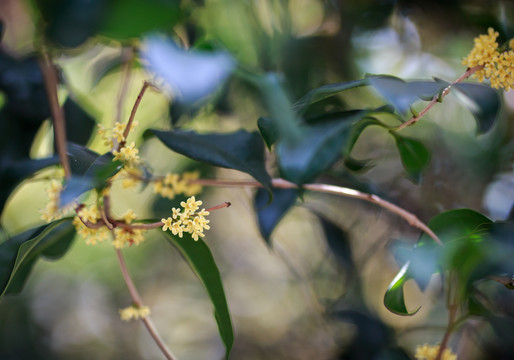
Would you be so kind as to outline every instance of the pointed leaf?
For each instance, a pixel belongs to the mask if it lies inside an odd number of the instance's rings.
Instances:
[[[279,132],[277,127],[274,121],[270,118],[260,117],[258,120],[257,124],[262,137],[270,151],[273,145],[277,140],[279,136]]]
[[[72,242],[75,232],[74,228],[71,222],[72,218],[66,218],[27,231],[12,237],[0,244],[0,298],[6,294],[15,294],[21,291],[33,266],[41,256],[57,259],[63,256],[69,248]]]
[[[220,335],[225,345],[226,351],[225,359],[228,359],[231,351],[234,339],[232,324],[224,291],[220,274],[217,266],[210,250],[206,243],[201,239],[194,241],[189,234],[184,234],[183,239],[173,235],[169,231],[164,233],[169,242],[179,250],[200,280],[206,289],[214,307],[214,312]]]
[[[388,310],[398,315],[409,316],[416,314],[420,308],[419,306],[415,311],[411,312],[408,311],[405,303],[403,287],[405,283],[409,278],[407,275],[407,271],[410,263],[408,261],[402,268],[397,275],[393,280],[389,286],[384,296],[384,304]]]
[[[472,113],[477,122],[477,133],[482,134],[491,129],[499,115],[501,107],[501,101],[497,90],[493,89],[488,85],[472,83],[460,83],[452,85],[465,97],[464,105],[466,105]]]
[[[230,75],[235,66],[235,62],[229,54],[224,52],[211,52],[187,51],[176,46],[172,40],[156,36],[153,36],[146,39],[144,44],[145,48],[143,56],[148,62],[150,70],[165,80],[167,84],[171,87],[175,100],[182,103],[194,103],[205,98],[220,87]]]
[[[429,165],[431,156],[429,150],[420,142],[411,138],[400,136],[393,132],[390,133],[394,136],[399,153],[405,170],[415,183],[419,183],[421,176],[421,172]]]
[[[350,240],[348,233],[338,225],[325,217],[318,214],[318,217],[321,223],[327,244],[330,250],[331,250],[338,262],[345,270],[347,279],[351,279],[354,275],[356,270],[352,255]]]
[[[258,75],[242,70],[237,73],[242,79],[248,82],[257,88],[261,94],[264,102],[275,127],[278,131],[278,137],[283,141],[291,143],[298,140],[301,135],[301,129],[296,114],[293,112],[291,103],[287,94],[283,87],[279,78],[276,74],[270,73],[263,75]]]
[[[266,189],[271,190],[271,178],[265,169],[264,148],[264,144],[258,132],[249,132],[242,130],[230,134],[218,133],[199,134],[193,131],[185,131],[181,130],[169,131],[163,131],[151,129],[147,132],[156,135],[167,147],[176,152],[198,161],[212,165],[242,171],[252,176],[263,185]]]
[[[365,78],[358,80],[338,83],[330,84],[325,85],[310,91],[301,98],[296,102],[294,103],[293,108],[298,114],[303,114],[311,104],[315,103],[322,100],[335,95],[343,91],[367,85],[369,85],[369,80]]]
[[[338,114],[338,118],[320,122],[310,125],[306,125],[304,129],[302,138],[297,142],[289,144],[281,141],[277,146],[277,153],[279,157],[280,170],[283,177],[288,180],[300,185],[311,181],[322,172],[328,169],[337,159],[341,157],[343,147],[347,142],[350,126],[355,122],[366,116],[367,112],[363,110],[356,110]]]
[[[295,204],[298,193],[298,189],[286,189],[272,188],[273,200],[268,205],[269,199],[268,193],[263,189],[258,189],[255,195],[254,202],[260,231],[267,244],[271,247],[271,241],[270,236],[276,226],[291,207]]]

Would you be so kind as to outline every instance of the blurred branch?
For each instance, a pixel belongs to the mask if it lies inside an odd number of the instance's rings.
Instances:
[[[144,306],[142,300],[131,278],[129,273],[124,259],[121,250],[116,249],[116,251],[123,277],[133,301],[136,306],[140,307]],[[166,346],[160,337],[156,330],[154,325],[148,316],[141,319],[141,320],[147,329],[150,335],[154,340],[157,345],[164,355],[168,360],[174,360],[176,359],[169,349]]]
[[[126,96],[131,73],[133,54],[133,50],[130,46],[122,49],[121,53],[121,57],[123,65],[122,72],[122,82],[119,90],[117,104],[116,109],[116,113],[115,122],[121,123],[121,119],[123,110],[123,106]]]
[[[118,152],[125,144],[131,128],[134,118],[139,106],[142,99],[147,89],[150,85],[149,81],[145,81],[135,102],[133,107],[128,121],[123,134],[124,139],[118,144],[117,148]]]
[[[302,188],[312,191],[332,194],[346,197],[359,199],[373,203],[390,211],[405,219],[411,226],[419,228],[428,235],[438,244],[442,246],[444,245],[433,231],[413,214],[406,210],[388,201],[383,199],[376,195],[363,192],[349,188],[325,184],[304,184]],[[234,181],[211,179],[199,179],[197,180],[191,180],[190,183],[208,186],[231,187],[263,187],[258,181]],[[272,179],[273,186],[277,188],[300,188],[295,184],[282,179]]]
[[[47,94],[51,111],[54,131],[55,142],[61,165],[63,166],[66,178],[71,178],[71,170],[67,154],[66,141],[66,130],[64,113],[62,108],[60,107],[57,94],[57,88],[58,80],[56,68],[52,63],[47,53],[44,50],[40,62],[40,67],[43,75],[45,87]]]
[[[442,94],[436,94],[427,106],[417,115],[413,117],[409,120],[397,127],[396,130],[397,131],[414,124],[420,120],[437,102],[442,102],[443,98],[449,94],[451,90],[452,85],[457,84],[468,78],[477,71],[481,70],[485,67],[482,65],[470,68],[463,74],[451,84],[443,90]]]

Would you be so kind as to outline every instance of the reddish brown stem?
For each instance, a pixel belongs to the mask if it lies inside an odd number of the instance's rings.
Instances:
[[[414,124],[420,120],[435,104],[442,101],[442,99],[450,93],[453,84],[457,84],[468,78],[477,71],[479,71],[485,67],[481,65],[466,69],[468,70],[458,78],[451,84],[446,88],[443,91],[440,95],[436,94],[427,106],[418,114],[396,128],[397,131]]]
[[[128,137],[131,127],[139,106],[144,95],[146,91],[149,86],[149,82],[145,81],[135,102],[133,107],[128,121],[123,134],[124,139],[119,143],[117,147],[117,151],[121,151],[119,150],[125,145],[127,137]]]
[[[45,87],[52,115],[55,142],[60,162],[64,170],[66,179],[71,177],[71,170],[67,154],[66,137],[66,130],[64,113],[59,104],[57,93],[57,87],[58,81],[57,72],[47,53],[43,53],[42,58],[40,61],[40,67],[43,75]]]

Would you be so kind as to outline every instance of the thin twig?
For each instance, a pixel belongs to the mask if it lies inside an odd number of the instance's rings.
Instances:
[[[419,228],[428,235],[438,244],[443,246],[442,242],[434,232],[424,223],[413,214],[398,206],[373,194],[365,193],[354,189],[325,184],[305,184],[301,186],[307,190],[332,194],[364,200],[373,203],[390,211],[405,219],[411,226]],[[196,180],[190,180],[190,183],[207,186],[234,187],[263,187],[258,181],[234,181],[210,179],[198,179]],[[282,179],[272,179],[272,185],[277,188],[299,188],[296,184],[290,182]]]
[[[123,134],[123,139],[118,145],[117,149],[119,152],[121,148],[125,145],[127,137],[128,137],[132,124],[141,101],[147,89],[150,85],[149,81],[145,81],[135,102],[133,107],[128,121]]]
[[[478,71],[485,67],[481,65],[470,68],[450,85],[444,89],[441,95],[436,94],[430,102],[418,115],[414,116],[410,119],[396,128],[396,132],[415,123],[419,121],[436,103],[441,102],[443,98],[449,94],[453,85],[457,84],[468,78],[473,74]]]
[[[142,300],[131,278],[127,267],[121,251],[120,249],[116,249],[117,256],[119,261],[120,268],[124,279],[134,304],[139,307],[143,306]],[[141,320],[147,329],[150,335],[153,339],[161,351],[168,360],[173,360],[177,359],[174,356],[164,343],[157,332],[154,325],[148,316],[141,319]]]
[[[66,179],[71,177],[71,170],[67,154],[66,139],[66,130],[64,113],[62,108],[60,107],[57,95],[57,88],[58,80],[56,68],[52,63],[47,53],[43,52],[40,62],[40,66],[42,73],[52,115],[52,120],[53,122],[55,142],[60,162],[64,170]]]

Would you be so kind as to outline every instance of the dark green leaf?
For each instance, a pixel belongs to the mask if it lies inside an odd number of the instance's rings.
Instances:
[[[63,256],[69,248],[72,242],[75,232],[74,228],[71,222],[72,218],[68,218],[35,228],[31,229],[23,233],[10,238],[0,244],[0,298],[6,294],[15,294],[21,291],[33,266],[41,256],[53,259],[57,259]]]
[[[294,103],[293,108],[300,115],[304,113],[310,105],[327,98],[335,95],[343,91],[367,85],[369,84],[368,79],[364,78],[359,80],[331,84],[325,85],[318,88],[312,90],[306,94],[296,102]]]
[[[411,138],[400,136],[393,132],[390,133],[394,136],[399,153],[404,167],[406,171],[416,184],[418,183],[421,177],[421,172],[429,165],[431,156],[429,150],[420,142]]]
[[[279,136],[278,128],[273,120],[269,118],[260,117],[257,122],[258,127],[261,134],[269,150],[271,151],[271,148],[277,140]]]
[[[271,241],[270,236],[276,226],[291,207],[295,204],[298,193],[298,189],[286,189],[272,188],[273,199],[270,204],[268,194],[264,189],[260,189],[256,192],[254,200],[260,232],[267,244],[271,247]]]
[[[233,343],[234,337],[231,319],[219,271],[211,252],[206,243],[201,239],[195,241],[186,233],[182,239],[172,235],[169,231],[165,233],[166,238],[178,249],[187,261],[206,289],[214,307],[214,313],[218,326],[220,335],[226,348],[226,354],[225,358],[228,360]]]
[[[199,134],[193,131],[184,131],[180,130],[170,131],[163,131],[152,129],[146,133],[151,133],[157,136],[167,147],[176,152],[198,161],[213,165],[241,171],[251,175],[267,189],[271,191],[271,179],[265,168],[264,149],[264,144],[261,137],[258,132],[249,132],[242,130],[228,134],[219,133]]]
[[[501,107],[501,101],[497,90],[492,89],[490,86],[482,84],[470,83],[459,83],[452,86],[464,95],[465,99],[464,103],[472,113],[477,122],[477,133],[482,134],[488,131],[494,124],[499,115]]]
[[[381,96],[394,106],[398,113],[402,115],[406,113],[414,102],[420,99],[427,101],[432,100],[435,95],[443,90],[446,86],[444,82],[430,81],[415,81],[407,82],[396,77],[385,75],[375,75],[368,77],[370,83],[378,92]]]
[[[362,133],[368,126],[376,125],[384,128],[388,128],[383,123],[372,117],[366,117],[352,124],[350,131],[349,139],[346,146],[345,151],[346,154],[350,154],[355,144]]]
[[[128,39],[138,37],[148,32],[161,30],[171,30],[175,24],[179,21],[182,14],[179,5],[179,1],[139,0],[115,0],[110,2],[110,6],[106,13],[105,20],[99,31],[102,35],[117,39]]]
[[[363,110],[356,110],[343,113],[338,113],[337,119],[332,119],[328,121],[321,121],[311,125],[306,125],[303,130],[303,134],[299,142],[291,143],[280,142],[277,146],[277,153],[279,157],[280,170],[283,177],[288,180],[300,185],[311,181],[322,172],[328,169],[337,159],[341,157],[343,147],[347,142],[349,131],[352,124],[366,116],[367,112]]]
[[[327,244],[330,250],[331,250],[338,262],[343,267],[347,279],[351,279],[354,275],[356,270],[354,261],[353,260],[349,236],[347,232],[338,225],[325,217],[318,214],[318,217],[321,223]]]
[[[72,174],[78,176],[83,176],[90,167],[94,162],[100,155],[84,146],[78,144],[72,143],[67,143],[67,153],[69,158],[71,170]]]
[[[344,165],[351,171],[358,173],[364,173],[371,169],[374,165],[372,164],[370,160],[358,160],[350,156],[346,156],[344,160]]]
[[[291,143],[297,141],[302,135],[298,119],[292,109],[291,103],[279,79],[276,75],[271,73],[264,75],[256,75],[252,73],[240,70],[237,74],[243,79],[255,86],[259,90],[268,110],[269,115],[278,131],[279,138],[286,142]]]
[[[86,145],[91,136],[96,124],[95,120],[71,98],[68,98],[63,106],[66,122],[66,139],[70,142],[82,145]]]

